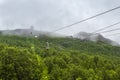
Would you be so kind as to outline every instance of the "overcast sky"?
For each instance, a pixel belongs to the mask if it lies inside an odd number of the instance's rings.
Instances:
[[[0,0],[0,29],[9,29],[24,28],[28,28],[32,25],[38,30],[48,31],[52,31],[64,26],[71,24],[77,21],[79,21],[94,15],[105,11],[115,7],[120,6],[120,0]],[[72,35],[77,33],[81,31],[89,32],[93,32],[96,30],[101,28],[115,23],[120,21],[120,9],[119,9],[103,15],[90,20],[63,30],[57,32],[59,33],[67,35]],[[120,41],[120,35],[110,36],[106,36],[111,34],[120,32],[120,31],[116,31],[118,32],[105,33],[104,36],[118,42]],[[110,29],[120,28],[119,27],[120,25],[117,25]]]

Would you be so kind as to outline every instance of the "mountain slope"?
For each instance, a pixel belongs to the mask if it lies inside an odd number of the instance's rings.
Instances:
[[[120,51],[120,47],[114,46],[111,45],[103,42],[99,42],[85,41],[77,39],[69,38],[63,38],[43,37],[37,37],[39,38],[20,36],[4,35],[0,35],[0,79],[3,80],[52,80],[119,80],[120,78]],[[46,50],[46,42],[49,42],[50,46],[50,50]]]
[[[63,37],[63,35],[51,33],[52,32],[43,31],[39,31],[32,29],[34,28],[30,28],[28,29],[22,29],[8,30],[4,30],[0,31],[2,34],[7,35],[13,35],[26,36],[26,37],[29,36],[40,36],[38,37],[42,36],[41,37],[45,36],[58,37]]]
[[[95,34],[84,32],[79,32],[78,34],[74,35],[74,37],[79,39],[82,40],[86,40],[95,42],[99,41],[103,42],[116,46],[120,46],[118,43],[104,37],[100,34],[96,33]]]

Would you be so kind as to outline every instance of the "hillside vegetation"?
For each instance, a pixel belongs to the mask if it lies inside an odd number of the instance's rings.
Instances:
[[[0,80],[120,80],[120,47],[112,46],[108,44],[101,42],[95,42],[85,41],[81,41],[77,39],[67,38],[58,38],[42,37],[36,38],[30,37],[10,36],[0,35]],[[46,45],[46,41],[50,43],[50,49],[48,50],[45,49]]]

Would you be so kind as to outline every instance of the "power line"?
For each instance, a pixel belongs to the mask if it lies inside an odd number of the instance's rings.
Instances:
[[[106,33],[114,31],[120,30],[120,28],[116,28],[116,29],[109,30],[101,32],[99,33]]]
[[[118,23],[115,23],[111,25],[105,27],[97,30],[92,33],[97,33],[106,29],[114,26],[120,24],[120,22],[116,22]]]
[[[91,35],[96,35],[102,33],[107,33],[120,30],[120,28],[116,28],[116,29],[109,30],[97,33],[91,33]],[[106,36],[111,36],[120,34],[120,33],[116,33],[114,34],[108,35]]]
[[[110,12],[120,8],[120,6],[113,8],[104,12],[100,13],[90,17],[77,22],[71,24],[60,28],[53,31],[54,32],[67,28],[72,26],[86,21],[99,16]]]

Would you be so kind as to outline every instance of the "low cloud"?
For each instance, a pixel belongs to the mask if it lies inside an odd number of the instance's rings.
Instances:
[[[0,0],[0,29],[6,29],[25,28],[29,28],[29,26],[34,25],[35,27],[35,29],[39,30],[52,31],[64,26],[71,24],[77,21],[79,21],[94,15],[118,6],[120,5],[120,1],[118,0],[78,0]],[[80,31],[93,32],[98,29],[109,25],[116,22],[120,21],[120,17],[119,16],[120,10],[116,10],[114,11],[109,13],[95,18],[90,20],[66,29],[57,32],[59,33],[67,35],[72,35]],[[116,26],[114,28],[118,27],[120,26]],[[111,38],[111,37],[109,38],[114,39],[116,38]]]

